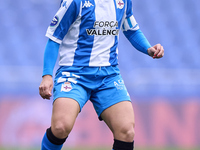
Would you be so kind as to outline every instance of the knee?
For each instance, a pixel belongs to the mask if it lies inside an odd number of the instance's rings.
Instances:
[[[71,132],[72,128],[73,125],[69,124],[70,123],[60,122],[56,122],[58,123],[54,123],[51,125],[51,129],[53,133],[57,138],[62,138],[60,139],[66,138],[69,134]]]
[[[130,124],[126,124],[121,127],[119,131],[119,134],[118,139],[126,142],[132,142],[134,140],[135,132],[134,127],[134,123],[128,123]]]

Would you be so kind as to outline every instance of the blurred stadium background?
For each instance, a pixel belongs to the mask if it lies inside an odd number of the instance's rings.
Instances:
[[[137,150],[146,150],[150,147],[154,150],[170,147],[169,149],[177,148],[184,150],[200,149],[200,8],[200,0],[133,0],[133,7],[134,15],[142,30],[152,45],[161,42],[165,49],[165,57],[159,60],[154,60],[134,49],[122,34],[120,37],[119,54],[120,70],[132,99],[136,118],[136,128],[135,145]],[[47,101],[40,98],[38,92],[38,87],[41,81],[44,48],[48,39],[44,36],[47,28],[59,6],[60,0],[0,0],[0,73],[0,147],[4,147],[5,150],[12,146],[14,150],[30,149],[37,146],[39,150],[41,139],[46,129],[50,124],[52,101]],[[92,147],[97,150],[100,147],[111,147],[113,139],[110,132],[103,122],[99,122],[90,102],[89,102],[78,117],[76,124],[68,140],[65,144],[65,148],[71,149],[78,146],[82,150],[86,147]]]

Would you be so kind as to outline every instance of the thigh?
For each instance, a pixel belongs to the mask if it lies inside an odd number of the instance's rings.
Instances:
[[[135,121],[134,112],[132,105],[133,104],[129,101],[122,101],[124,102],[120,102],[106,109],[102,112],[101,116],[104,121],[108,126],[113,133],[114,134],[114,138],[119,139],[120,139],[120,137],[116,137],[121,134],[118,133],[122,131],[121,130],[125,129],[125,130],[129,129],[134,128]]]
[[[51,123],[52,128],[56,128],[56,126],[63,126],[69,129],[69,130],[72,129],[72,128],[77,117],[80,111],[80,107],[77,101],[74,100],[70,98],[59,98],[54,101],[53,106],[52,116]]]

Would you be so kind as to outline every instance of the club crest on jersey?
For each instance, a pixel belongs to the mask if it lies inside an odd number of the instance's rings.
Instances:
[[[57,25],[59,21],[59,17],[57,16],[55,16],[51,22],[50,26],[53,27]]]
[[[116,2],[117,8],[122,9],[124,7],[124,3],[123,0],[116,0]]]
[[[62,83],[61,92],[63,91],[64,92],[68,92],[72,90],[72,87],[70,82],[65,82],[63,85]]]

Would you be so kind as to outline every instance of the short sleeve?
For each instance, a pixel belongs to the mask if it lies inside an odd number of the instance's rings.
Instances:
[[[138,30],[139,28],[139,26],[135,19],[134,15],[133,17],[132,4],[132,0],[127,0],[127,1],[126,16],[123,23],[122,28],[123,31],[132,30]]]
[[[78,4],[73,0],[63,0],[59,9],[55,15],[48,28],[46,34],[47,37],[56,42],[60,44],[67,33],[70,27],[76,19],[79,14],[80,9],[80,4]]]

